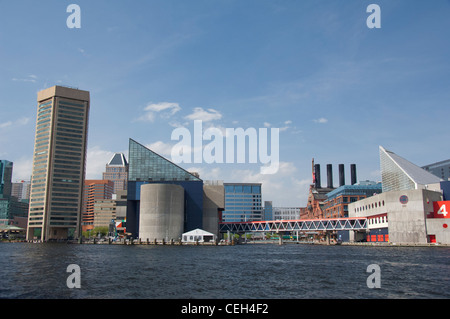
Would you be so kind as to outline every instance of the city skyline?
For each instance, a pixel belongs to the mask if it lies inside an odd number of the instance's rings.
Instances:
[[[66,25],[68,3],[23,1],[0,3],[0,54],[2,75],[0,79],[0,158],[14,162],[13,180],[30,179],[32,166],[37,92],[55,85],[71,86],[91,92],[91,100],[86,179],[100,179],[107,163],[114,153],[123,152],[128,157],[128,138],[137,139],[157,153],[170,159],[171,133],[176,127],[184,126],[191,130],[194,120],[201,119],[207,125],[220,128],[231,127],[280,128],[280,167],[277,174],[261,175],[259,164],[180,164],[187,171],[197,171],[204,180],[216,179],[232,182],[262,183],[263,201],[272,201],[275,206],[305,206],[311,179],[311,158],[320,164],[357,164],[359,180],[381,181],[378,147],[382,145],[421,166],[450,158],[441,151],[449,134],[443,120],[450,115],[449,42],[446,32],[450,26],[447,16],[450,6],[449,1],[416,1],[413,6],[410,1],[319,1],[216,1],[150,1],[138,6],[108,1],[76,1],[81,9],[81,29],[69,29]],[[366,6],[375,2],[381,6],[381,29],[368,29]]]

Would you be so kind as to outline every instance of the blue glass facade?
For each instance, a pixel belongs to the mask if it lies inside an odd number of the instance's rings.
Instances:
[[[139,234],[139,212],[141,193],[141,185],[151,183],[163,183],[179,185],[183,187],[185,191],[185,205],[184,232],[198,228],[202,228],[203,220],[203,181],[199,178],[135,141],[130,138],[129,147],[129,168],[127,202],[127,233],[131,233],[134,238],[137,238]]]
[[[263,218],[263,214],[261,188],[261,183],[254,184],[242,183],[224,183],[225,193],[225,209],[222,214],[222,221],[227,222],[261,221]]]

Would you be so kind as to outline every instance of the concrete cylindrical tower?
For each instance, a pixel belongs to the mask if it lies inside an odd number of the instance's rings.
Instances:
[[[184,190],[182,186],[171,184],[143,184],[141,188],[139,227],[139,238],[152,240],[156,239],[161,240],[163,239],[167,241],[171,239],[176,240],[181,237],[184,229]]]

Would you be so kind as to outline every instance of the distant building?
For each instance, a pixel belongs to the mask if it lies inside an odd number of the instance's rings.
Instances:
[[[116,201],[112,199],[99,199],[94,201],[93,210],[93,228],[100,227],[108,227],[113,220],[115,224],[116,216]]]
[[[349,204],[374,195],[378,194],[382,192],[382,187],[381,183],[371,182],[363,182],[363,183],[352,185],[346,185],[342,186],[332,191],[327,194],[327,198],[324,203],[323,209],[324,213],[324,218],[339,218],[348,217],[348,206]]]
[[[447,160],[446,160],[427,165],[423,166],[422,168],[427,171],[431,173],[445,181],[446,181],[450,180],[450,159],[449,159]]]
[[[90,92],[59,86],[55,86],[38,92],[38,100],[35,141],[32,171],[30,205],[28,219],[27,239],[38,239],[44,241],[77,238],[81,235],[81,218],[83,190],[85,175],[88,121],[90,105]]]
[[[327,199],[327,194],[335,189],[327,188],[316,188],[315,184],[310,185],[310,186],[306,210],[305,219],[319,219],[324,218],[324,213],[323,208]]]
[[[10,225],[12,224],[17,225],[20,220],[21,227],[25,226],[26,228],[26,223],[23,223],[23,220],[27,218],[29,205],[27,200],[20,200],[15,196],[13,185],[14,185],[11,181],[13,169],[13,162],[5,160],[0,160],[0,225]]]
[[[304,219],[316,219],[329,218],[332,216],[345,216],[347,203],[341,202],[344,200],[351,200],[344,196],[340,199],[337,199],[335,203],[329,201],[329,194],[336,196],[337,192],[341,192],[343,187],[348,190],[354,185],[357,184],[356,164],[350,164],[350,177],[351,185],[345,185],[345,169],[344,164],[339,164],[339,188],[335,189],[333,182],[333,177],[332,164],[327,164],[327,187],[323,188],[321,184],[321,177],[320,164],[314,164],[314,158],[312,164],[313,185],[311,183],[308,197],[306,211],[300,213],[303,220]],[[331,208],[330,205],[339,203],[338,206]],[[336,190],[341,188],[341,190]]]
[[[103,175],[103,180],[110,180],[114,182],[114,188],[113,193],[117,194],[116,193],[127,189],[128,169],[128,163],[123,153],[115,153],[112,157],[110,161],[106,165],[106,169]]]
[[[107,180],[86,180],[85,183],[83,204],[82,221],[82,231],[87,231],[91,230],[96,227],[95,224],[95,213],[94,215],[95,202],[98,200],[111,200],[114,188],[114,182]]]
[[[12,183],[12,187],[11,196],[14,197],[19,201],[24,200],[29,201],[30,195],[31,186],[31,182],[29,181],[25,181],[21,180],[23,181]]]
[[[263,220],[273,220],[273,210],[272,201],[264,201],[264,215]]]
[[[300,214],[301,208],[299,207],[273,207],[273,220],[296,220],[300,219]]]
[[[223,222],[233,222],[256,221],[261,221],[263,217],[262,197],[261,188],[261,183],[224,183],[225,189],[225,210],[223,213],[222,218]]]
[[[11,197],[12,185],[11,179],[12,179],[13,166],[13,162],[12,162],[5,160],[0,160],[0,198],[9,198]]]

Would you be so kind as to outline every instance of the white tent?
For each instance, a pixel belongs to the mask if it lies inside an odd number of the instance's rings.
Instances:
[[[201,229],[196,229],[182,234],[182,242],[197,242],[195,241],[202,242],[210,242],[215,240],[216,236],[213,234],[208,232]]]

